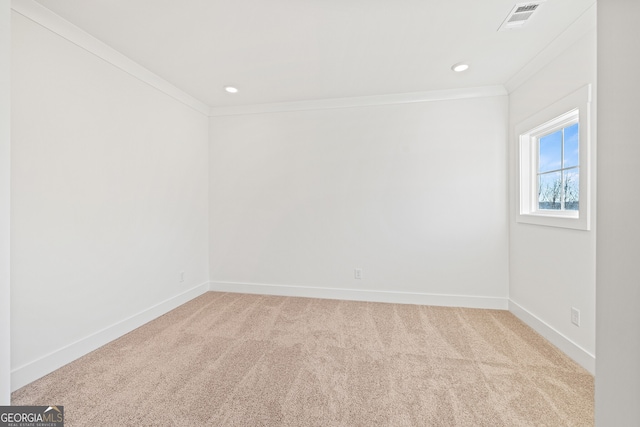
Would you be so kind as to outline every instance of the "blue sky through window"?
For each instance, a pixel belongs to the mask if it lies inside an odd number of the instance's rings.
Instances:
[[[579,137],[578,133],[579,125],[577,123],[544,136],[539,139],[538,164],[538,192],[539,208],[556,210],[560,209],[575,210],[579,209]]]
[[[579,148],[578,127],[577,123],[564,129],[565,146],[564,157],[564,168],[566,168],[574,166],[578,166],[579,162]]]
[[[539,145],[539,172],[541,173],[549,171],[561,169],[562,167],[562,129],[553,133],[540,138]]]
[[[577,123],[564,129],[564,166],[562,163],[562,153],[563,131],[562,129],[540,138],[539,143],[539,172],[541,173],[579,165],[579,149],[578,126]]]

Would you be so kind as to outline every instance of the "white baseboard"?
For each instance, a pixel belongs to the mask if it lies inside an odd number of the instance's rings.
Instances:
[[[509,300],[509,311],[533,329],[558,348],[593,375],[595,375],[595,356],[584,349],[567,337],[539,318],[512,300]]]
[[[507,298],[474,296],[382,291],[374,290],[349,289],[249,283],[212,281],[206,282],[151,307],[139,313],[29,363],[12,370],[11,375],[11,390],[14,391],[45,375],[110,342],[191,300],[209,291],[317,298],[424,305],[508,310],[565,353],[592,374],[595,374],[595,356],[590,353],[515,302]]]
[[[508,310],[508,298],[475,296],[419,293],[335,288],[299,286],[250,283],[211,281],[209,290],[213,291],[269,295],[301,297],[377,302],[458,307]]]
[[[208,282],[206,282],[173,297],[172,297],[128,318],[94,333],[38,359],[12,370],[11,375],[11,390],[14,391],[47,374],[116,339],[154,319],[207,292],[209,287]]]

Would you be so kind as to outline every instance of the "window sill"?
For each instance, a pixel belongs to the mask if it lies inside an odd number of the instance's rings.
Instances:
[[[570,215],[548,214],[518,214],[516,218],[517,223],[538,225],[582,230],[588,231],[590,228],[589,221],[585,218],[580,218],[575,215]]]

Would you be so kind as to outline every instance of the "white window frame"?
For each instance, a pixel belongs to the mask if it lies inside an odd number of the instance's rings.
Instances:
[[[591,121],[591,85],[586,85],[578,90],[515,126],[516,138],[519,144],[518,181],[518,207],[516,217],[517,223],[522,223],[585,230],[590,230],[590,197],[591,187],[590,183]],[[579,122],[579,210],[547,210],[538,208],[538,176],[539,138],[543,136],[571,125]]]

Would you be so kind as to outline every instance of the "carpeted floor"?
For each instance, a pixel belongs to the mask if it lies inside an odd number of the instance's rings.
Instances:
[[[452,308],[209,292],[86,356],[13,393],[12,405],[64,405],[66,426],[493,426],[593,426],[594,378],[507,311]]]

